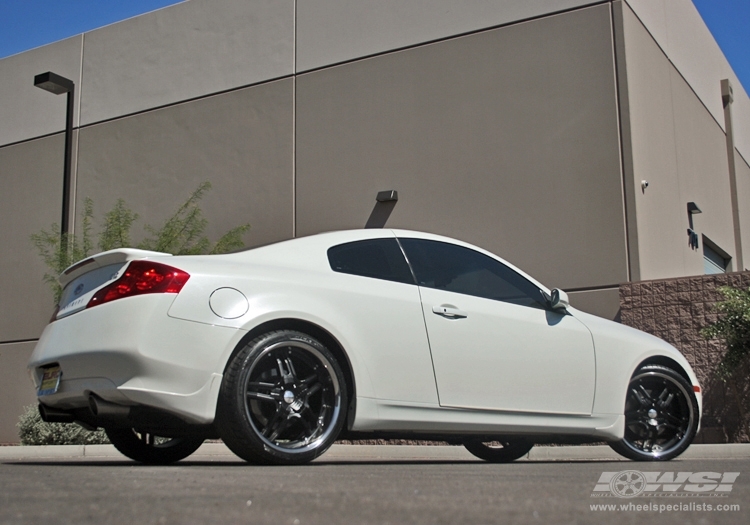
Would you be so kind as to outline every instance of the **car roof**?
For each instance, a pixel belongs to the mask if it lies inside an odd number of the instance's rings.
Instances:
[[[330,267],[327,256],[328,248],[341,244],[363,240],[385,238],[413,238],[443,242],[460,246],[477,251],[500,261],[525,277],[541,288],[549,292],[548,288],[522,270],[495,254],[475,245],[456,239],[431,233],[399,229],[372,229],[345,230],[326,232],[287,240],[230,254],[234,257],[258,264],[269,265],[277,265],[281,263],[285,266],[306,269]]]

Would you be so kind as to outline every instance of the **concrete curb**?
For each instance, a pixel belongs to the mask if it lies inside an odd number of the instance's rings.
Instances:
[[[317,461],[480,461],[461,446],[372,445],[335,445]],[[110,457],[120,459],[125,459],[112,445],[69,445],[65,446],[0,446],[0,461],[4,460],[82,458],[86,457],[95,458]],[[628,461],[606,446],[570,446],[550,447],[540,446],[534,448],[521,460],[540,461]],[[684,459],[750,459],[750,444],[718,444],[716,445],[693,445],[679,458]],[[236,457],[223,443],[205,443],[189,458],[195,460],[214,457]]]

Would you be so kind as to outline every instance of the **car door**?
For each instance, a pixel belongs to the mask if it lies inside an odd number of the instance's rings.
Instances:
[[[529,280],[498,260],[466,247],[432,240],[404,238],[400,240],[418,282],[441,406],[521,412],[565,414],[591,414],[595,384],[595,357],[591,334],[583,324],[567,313],[548,309],[541,290]]]
[[[357,352],[357,357],[366,366],[376,398],[407,403],[434,404],[438,402],[436,387],[420,300],[419,290],[397,240],[395,236],[349,242],[331,247],[327,252],[331,270],[340,274],[335,295],[331,295],[340,313],[341,328],[348,336],[348,342]]]

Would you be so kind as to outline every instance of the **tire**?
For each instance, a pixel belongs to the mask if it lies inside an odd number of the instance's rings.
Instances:
[[[470,439],[463,443],[466,449],[475,456],[486,461],[494,463],[504,463],[513,461],[520,458],[525,455],[530,451],[534,444],[523,439],[515,440],[485,441],[478,439]]]
[[[199,448],[203,442],[205,438],[192,436],[169,438],[158,437],[151,434],[138,432],[134,429],[122,428],[107,428],[105,431],[109,439],[118,451],[129,458],[139,462],[150,464],[170,464],[181,460],[189,456]]]
[[[251,341],[230,360],[224,375],[217,410],[217,423],[222,440],[235,454],[251,463],[288,465],[307,463],[324,453],[334,442],[342,428],[346,419],[347,391],[344,375],[333,354],[317,340],[300,332],[285,330],[266,334]]]
[[[611,448],[627,458],[638,461],[665,461],[675,458],[686,450],[694,438],[698,428],[699,412],[697,401],[692,385],[681,375],[668,367],[657,365],[648,365],[639,369],[630,380],[625,406],[625,437],[620,441],[610,443]]]

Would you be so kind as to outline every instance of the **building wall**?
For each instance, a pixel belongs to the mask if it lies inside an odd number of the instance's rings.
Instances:
[[[735,150],[735,162],[740,220],[742,226],[741,235],[744,258],[744,270],[750,269],[750,169],[750,165],[746,159]]]
[[[82,128],[80,135],[77,198],[79,209],[87,197],[93,199],[98,217],[121,197],[141,218],[132,229],[135,242],[145,237],[144,224],[160,226],[201,182],[210,181],[213,187],[200,204],[209,225],[206,234],[214,241],[233,226],[248,223],[252,226],[245,239],[250,246],[292,238],[293,199],[293,80],[285,79],[271,82]]]
[[[388,226],[429,231],[464,239],[492,250],[546,283],[566,288],[617,285],[627,277],[610,6],[596,6],[299,75],[297,79],[296,144],[297,234],[304,235],[340,228],[363,228],[379,190],[396,189],[400,198],[388,222]]]
[[[19,142],[37,138],[64,130],[66,119],[66,95],[57,96],[33,87],[33,78],[38,74],[51,70],[79,84],[81,76],[81,60],[83,41],[83,35],[78,35],[61,41],[0,60],[0,96],[3,100],[0,104],[0,147]],[[74,126],[78,126],[78,109],[80,101],[80,89],[75,96]]]
[[[724,130],[724,125],[720,86],[720,80],[729,79],[733,84],[735,92],[735,110],[737,123],[735,125],[736,145],[738,149],[746,158],[750,158],[750,99],[745,88],[740,83],[722,52],[691,0],[625,0],[630,9],[634,12],[664,55],[672,64],[719,125]]]
[[[84,37],[81,119],[83,126],[113,118],[286,76],[293,74],[294,54],[294,0],[192,0],[86,33]]]
[[[2,366],[2,380],[0,380],[0,419],[0,443],[15,443],[19,441],[17,423],[24,407],[35,402],[36,398],[34,391],[30,386],[30,380],[28,375],[25,371],[26,364],[34,347],[35,342],[24,342],[20,343],[0,343],[0,362]]]
[[[405,2],[400,0],[306,0],[297,4],[297,37],[296,72],[303,72],[349,61],[494,27],[547,15],[600,2],[596,0],[466,0],[459,3],[452,0],[414,0]]]
[[[2,255],[0,259],[0,296],[4,305],[0,319],[0,343],[36,339],[49,319],[54,305],[46,284],[42,281],[46,268],[33,248],[30,235],[50,226],[54,221],[59,225],[62,203],[62,182],[59,168],[63,154],[64,142],[60,134],[0,148],[0,179],[3,185],[0,194],[0,233],[2,241]],[[52,231],[59,234],[59,228]]]
[[[637,239],[638,261],[638,278],[647,280],[679,276],[703,274],[702,248],[694,249],[689,246],[687,232],[690,225],[687,210],[688,201],[696,202],[703,213],[693,216],[693,228],[700,236],[704,235],[730,255],[735,256],[726,139],[724,131],[711,113],[628,6],[622,5],[622,31],[624,35],[624,52],[620,60],[624,63],[629,110],[626,116],[629,133],[624,145],[624,153],[632,167],[626,170],[635,219],[629,223]],[[743,189],[748,182],[744,171],[740,176]],[[642,180],[649,183],[648,189],[642,189]],[[743,249],[745,258],[750,254],[749,249]]]

